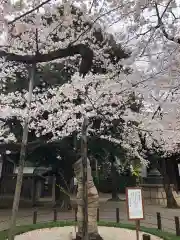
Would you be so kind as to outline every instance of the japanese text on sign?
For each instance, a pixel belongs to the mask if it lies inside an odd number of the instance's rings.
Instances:
[[[133,220],[142,219],[144,218],[143,199],[142,201],[142,190],[139,188],[131,188],[127,189],[127,203],[129,219]]]

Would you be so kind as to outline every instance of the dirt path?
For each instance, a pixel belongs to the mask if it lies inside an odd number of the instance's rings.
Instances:
[[[75,235],[74,228],[70,227],[63,227],[61,228],[57,227],[59,228],[44,229],[40,230],[36,230],[19,235],[18,234],[15,238],[15,240],[27,240],[25,239],[32,240],[36,239],[41,240],[50,240],[48,239],[55,240],[67,240],[71,239],[70,236],[72,236],[72,238],[75,238]],[[119,240],[119,236],[121,236],[121,240],[125,240],[129,239],[134,240],[136,239],[136,232],[131,230],[118,228],[108,227],[99,227],[99,233],[103,239],[108,240]],[[151,235],[151,240],[160,240],[160,238],[155,236]],[[140,232],[140,239],[142,239],[142,232]],[[69,234],[73,233],[72,234],[72,235]]]

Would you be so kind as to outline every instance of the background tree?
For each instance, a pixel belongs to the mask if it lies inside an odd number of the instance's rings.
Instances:
[[[147,138],[145,133],[144,136],[141,132],[140,134],[140,138],[141,140],[143,153],[148,160],[150,164],[150,166],[152,166],[158,169],[158,170],[161,174],[163,178],[163,184],[167,199],[167,207],[170,208],[176,208],[179,206],[178,205],[172,191],[175,190],[176,184],[174,180],[176,180],[171,178],[177,173],[175,173],[175,169],[173,167],[173,163],[178,160],[179,154],[177,150],[175,150],[170,152],[165,150],[161,145],[159,145],[157,141],[154,141],[152,146],[150,148],[147,142]],[[173,189],[171,185],[173,182],[174,184]]]

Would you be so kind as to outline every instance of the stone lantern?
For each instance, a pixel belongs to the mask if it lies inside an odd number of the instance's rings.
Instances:
[[[149,184],[163,184],[163,178],[157,168],[152,168],[149,172],[146,179],[146,183]]]

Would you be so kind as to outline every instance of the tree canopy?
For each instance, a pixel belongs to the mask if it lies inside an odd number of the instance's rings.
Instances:
[[[177,119],[175,112],[169,111],[173,107],[178,105],[177,98],[172,100],[172,88],[168,94],[159,94],[166,82],[169,88],[171,83],[166,80],[171,75],[173,81],[177,82],[177,58],[174,53],[167,59],[169,52],[177,47],[178,39],[170,37],[164,25],[164,21],[171,21],[174,11],[180,6],[174,1],[170,1],[164,6],[165,1],[149,2],[137,1],[135,5],[133,1],[119,3],[112,1],[99,1],[91,6],[80,1],[75,1],[73,5],[70,1],[53,3],[49,1],[35,1],[18,5],[11,2],[4,2],[1,12],[2,20],[1,52],[1,80],[2,84],[1,103],[1,123],[2,127],[1,132],[2,140],[1,149],[6,141],[12,143],[11,148],[17,148],[22,131],[22,125],[25,115],[29,64],[36,64],[36,79],[31,108],[29,139],[39,141],[49,142],[56,141],[75,132],[79,134],[83,114],[87,114],[90,119],[91,124],[89,133],[119,144],[124,143],[131,147],[138,146],[139,140],[138,135],[139,131],[147,132],[149,145],[155,140],[173,149],[179,138],[179,133],[174,138],[174,131],[172,125],[168,134],[166,130],[172,115],[177,125]],[[124,26],[128,30],[127,34],[116,35],[116,39],[105,31],[105,26],[118,21],[121,13],[120,22],[124,21]],[[143,71],[138,61],[148,61]],[[178,20],[177,16],[170,24],[174,26]],[[161,53],[155,48],[158,43],[161,47]],[[140,104],[141,108],[137,111],[132,108]],[[136,38],[136,42],[126,40],[130,37]],[[155,21],[149,17],[156,12]],[[14,123],[19,124],[19,128],[14,127]],[[131,140],[132,133],[136,140]],[[161,60],[155,61],[154,56]],[[135,97],[132,102],[132,93]],[[154,68],[153,61],[157,63]],[[167,51],[162,50],[167,46]],[[173,90],[178,87],[173,85]],[[168,112],[168,118],[164,113]],[[66,82],[71,79],[72,83]],[[79,78],[78,72],[82,75]],[[128,64],[131,68],[126,68]],[[17,142],[15,147],[13,142]]]

